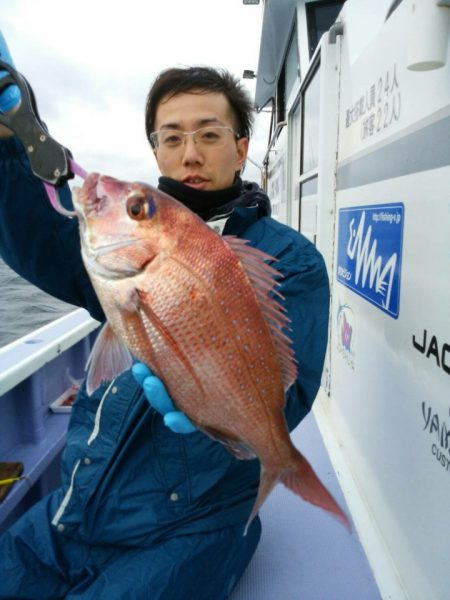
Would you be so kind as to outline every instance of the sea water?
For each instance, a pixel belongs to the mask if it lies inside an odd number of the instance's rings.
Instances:
[[[0,259],[0,347],[1,347],[74,310],[76,307],[56,299],[40,290],[19,276],[13,271]]]

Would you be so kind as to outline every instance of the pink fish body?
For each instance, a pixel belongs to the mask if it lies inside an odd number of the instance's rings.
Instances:
[[[292,444],[284,417],[285,391],[297,378],[297,369],[289,340],[283,332],[289,322],[280,305],[268,292],[274,291],[276,271],[264,262],[271,258],[237,238],[221,237],[194,214],[175,200],[148,185],[122,182],[92,173],[74,200],[79,214],[83,259],[108,321],[94,347],[88,377],[88,391],[92,391],[104,380],[110,380],[131,365],[129,351],[162,379],[176,407],[186,413],[196,427],[220,441],[239,458],[259,457],[261,464],[260,490],[248,522],[255,516],[274,484],[281,481],[304,499],[329,511],[346,524],[347,518],[317,477],[307,461]]]

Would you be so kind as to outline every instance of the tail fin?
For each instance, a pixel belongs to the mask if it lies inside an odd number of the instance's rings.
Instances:
[[[245,527],[244,536],[247,534],[247,531],[250,524],[259,511],[260,508],[267,497],[277,482],[279,478],[279,473],[274,474],[266,471],[262,463],[261,462],[261,467],[260,480],[257,498],[256,499],[250,516]]]
[[[297,451],[297,449],[293,457],[294,460],[292,465],[280,474],[279,479],[285,486],[306,501],[325,510],[330,513],[340,521],[348,530],[352,530],[348,518],[332,496],[321,482],[311,466],[304,456]]]
[[[272,473],[266,470],[262,464],[259,488],[257,497],[243,534],[246,535],[250,523],[257,514],[263,503],[277,482],[281,481],[286,487],[306,501],[325,510],[330,513],[335,517],[351,532],[351,525],[346,515],[319,479],[311,466],[304,456],[294,448],[295,453],[293,453],[290,466],[278,472]]]

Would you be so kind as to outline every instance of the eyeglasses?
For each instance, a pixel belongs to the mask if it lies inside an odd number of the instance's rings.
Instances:
[[[207,126],[191,132],[185,132],[174,129],[163,129],[150,134],[150,140],[154,148],[158,148],[166,150],[173,150],[178,149],[185,145],[186,136],[191,135],[193,136],[194,143],[202,147],[212,147],[216,148],[224,146],[226,142],[229,133],[233,134],[236,139],[242,137],[230,127],[222,126]]]

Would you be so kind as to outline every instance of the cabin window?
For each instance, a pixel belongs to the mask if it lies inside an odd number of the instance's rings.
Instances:
[[[300,76],[299,67],[299,59],[296,30],[295,27],[291,36],[287,51],[284,65],[285,73],[285,96],[287,100],[294,86],[294,85]]]
[[[277,122],[285,121],[286,116],[286,104],[289,98],[289,96],[296,82],[300,78],[299,65],[299,56],[298,52],[296,26],[294,28],[290,38],[283,64],[277,84],[276,102],[277,118]]]
[[[292,164],[290,185],[293,199],[291,211],[291,223],[301,231],[312,243],[316,244],[317,221],[318,175],[319,153],[319,121],[320,99],[320,58],[318,58],[315,65],[306,78],[291,116],[291,121]]]
[[[303,112],[301,173],[304,174],[318,167],[318,150],[319,128],[319,101],[320,103],[319,69],[317,69],[310,80],[303,94]]]
[[[292,115],[288,122],[288,143],[289,145],[288,154],[291,158],[288,170],[288,194],[292,201],[288,204],[289,216],[288,224],[297,229],[299,222],[300,196],[300,186],[299,179],[300,175],[301,135],[301,126],[302,104],[299,96],[292,110]]]
[[[317,2],[306,4],[306,10],[308,34],[309,50],[310,58],[311,58],[323,34],[328,31],[335,21],[345,2],[345,0],[322,2]]]
[[[284,64],[277,82],[276,103],[276,122],[279,123],[285,120],[286,109],[285,86],[285,70]]]

